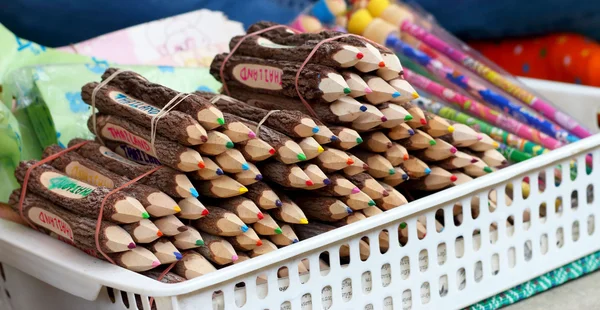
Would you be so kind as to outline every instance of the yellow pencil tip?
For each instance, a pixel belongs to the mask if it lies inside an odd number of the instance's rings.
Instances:
[[[324,152],[324,148],[321,146],[319,146],[318,149],[318,153],[320,153]]]
[[[248,189],[245,187],[241,187],[239,190],[240,194],[243,194],[248,192]]]
[[[454,127],[453,126],[449,126],[448,128],[448,132],[451,133],[455,132],[454,131]]]
[[[420,97],[418,93],[417,92],[413,92],[412,95],[414,99],[416,99]]]
[[[494,148],[498,148],[499,147],[499,143],[497,142],[493,142],[493,144]]]
[[[175,212],[180,212],[181,210],[182,209],[178,206],[175,206],[174,208]]]
[[[301,220],[300,218],[300,224],[308,224],[309,223],[307,219],[306,218],[302,218]]]

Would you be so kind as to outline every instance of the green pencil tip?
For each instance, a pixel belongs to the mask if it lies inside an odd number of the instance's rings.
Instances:
[[[389,169],[389,173],[390,175],[394,175],[396,173],[395,169]]]
[[[280,229],[279,227],[275,229],[275,233],[278,234],[282,234],[282,232],[281,227]]]
[[[356,143],[359,144],[363,142],[363,139],[360,137],[359,136],[356,140]]]
[[[204,246],[204,244],[205,244],[203,240],[198,240],[194,243],[198,246]]]
[[[220,125],[224,125],[225,123],[225,122],[224,118],[218,118],[217,121]]]
[[[229,140],[226,144],[226,146],[229,150],[230,149],[234,147],[234,143],[230,141]]]
[[[143,219],[149,219],[150,217],[149,213],[148,212],[144,212],[142,215]]]
[[[431,146],[435,146],[436,145],[436,141],[434,140],[430,140],[429,143]]]
[[[407,226],[408,225],[404,222],[403,221],[400,225],[401,230],[402,229],[405,229]]]
[[[374,206],[377,204],[372,200],[371,199],[368,203],[369,206]]]
[[[351,89],[349,88],[344,88],[343,92],[345,93],[343,94],[347,94],[346,95],[351,93]]]
[[[303,161],[307,159],[305,155],[302,153],[301,153],[297,155],[298,160]]]
[[[409,121],[413,119],[412,115],[408,114],[410,115],[406,115],[404,119],[405,121]]]
[[[486,173],[490,173],[494,171],[490,168],[490,167],[487,166],[483,169]]]

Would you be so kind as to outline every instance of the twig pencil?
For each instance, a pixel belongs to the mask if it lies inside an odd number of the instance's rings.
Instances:
[[[413,118],[412,120],[407,121],[407,123],[411,128],[415,129],[425,125],[427,125],[427,119],[424,114],[422,110],[416,105],[411,102],[406,102],[404,103],[399,103],[402,107],[410,113]]]
[[[121,226],[124,230],[128,232],[136,243],[149,243],[163,236],[163,234],[158,228],[151,220],[147,219],[143,219],[138,222]]]
[[[324,151],[324,148],[312,137],[307,137],[300,140],[299,139],[298,144],[302,150],[304,155],[305,155],[306,160],[310,160],[316,157]]]
[[[245,39],[237,48],[236,54],[261,58],[299,62],[303,62],[308,56],[314,48],[314,44],[302,44],[284,45],[278,44],[262,36],[253,36]],[[316,50],[309,63],[327,66],[338,69],[351,67],[358,63],[363,56],[357,48],[353,46],[334,41],[330,41],[323,44],[320,48]],[[229,44],[231,50],[241,40],[242,36],[236,36],[231,39]]]
[[[458,151],[456,147],[445,141],[441,139],[437,138],[433,140],[435,140],[436,144],[431,146],[430,147],[413,153],[414,156],[424,161],[429,162],[440,161],[452,157]]]
[[[112,86],[105,86],[96,92],[95,96],[95,107],[102,113],[107,114],[116,115],[143,127],[150,128],[152,119],[162,110],[154,106],[127,95],[117,88]],[[178,111],[171,111],[164,114],[156,124],[157,128],[157,133],[182,144],[190,146],[204,143],[207,139],[207,134],[205,129],[191,116],[185,113]],[[91,105],[92,99],[92,93],[99,83],[94,82],[86,84],[82,88],[81,97],[84,102]],[[176,123],[178,126],[171,126]]]
[[[297,204],[288,197],[282,194],[279,195],[282,199],[282,207],[270,210],[269,209],[269,214],[275,219],[281,221],[285,223],[294,224],[307,224],[308,222],[307,217]]]
[[[153,222],[165,236],[174,236],[178,234],[187,230],[187,228],[177,217],[173,215],[169,215],[164,217],[152,220]]]
[[[186,279],[174,273],[170,272],[168,272],[161,278],[160,282],[168,284],[180,283],[181,282],[186,281]],[[141,273],[141,274],[150,278],[158,281],[159,277],[161,277],[162,272],[159,268],[158,270],[151,270]],[[141,303],[138,303],[138,308],[144,309]]]
[[[219,265],[224,265],[229,264],[235,262],[238,258],[237,254],[232,245],[232,244],[223,238],[213,235],[207,233],[201,234],[204,241],[205,245],[194,250],[199,253],[212,263]]]
[[[313,163],[317,164],[323,171],[327,172],[331,172],[340,170],[345,168],[353,164],[353,160],[350,158],[348,154],[340,150],[335,149],[326,147],[324,152],[321,153],[318,157],[313,160]]]
[[[266,213],[265,212],[264,217],[264,218],[253,224],[253,228],[256,232],[257,234],[265,236],[271,235],[280,234],[282,233],[281,229],[277,224],[270,214]]]
[[[261,93],[297,98],[299,93],[307,100],[321,100],[327,102],[332,102],[350,93],[350,89],[344,79],[332,68],[320,65],[310,64],[304,66],[296,87],[296,75],[300,67],[300,63],[279,60],[263,59],[252,57],[232,55],[224,65],[224,61],[228,54],[217,54],[211,64],[210,72],[216,79],[223,83]],[[220,70],[223,65],[223,76],[225,80],[221,81]]]
[[[368,196],[368,195],[361,191],[346,196],[336,197],[341,201],[353,210],[361,210],[368,207],[376,205],[375,201]]]
[[[327,176],[316,164],[308,163],[301,166],[303,170],[313,183],[313,185],[304,188],[308,190],[312,190],[322,188],[331,184],[331,180]]]
[[[49,165],[43,164],[31,170],[28,186],[28,190],[76,214],[92,218],[97,218],[100,206],[99,201],[103,201],[105,196],[111,191],[104,187],[96,187],[88,184],[68,177]],[[138,200],[121,192],[117,192],[109,197],[104,205],[103,216],[104,220],[127,224],[136,222],[144,218],[149,218],[149,215]],[[15,171],[15,176],[18,181],[22,183],[28,168],[33,165],[36,161],[21,161]]]
[[[355,130],[348,128],[340,126],[330,126],[329,128],[332,132],[332,133],[339,138],[331,144],[332,147],[343,150],[347,150],[352,148],[359,144],[363,143],[363,139]]]
[[[94,186],[102,186],[111,189],[124,185],[131,180],[109,171],[89,160],[74,152],[69,152],[49,162],[54,167],[60,171],[70,177]],[[155,188],[142,184],[133,184],[122,190],[123,193],[130,195],[141,203],[151,216],[158,217],[174,214],[180,212],[180,208],[172,198]],[[51,145],[46,148],[43,153],[43,158],[61,152],[63,149],[57,145]]]
[[[225,134],[216,130],[212,130],[207,133],[208,138],[206,142],[196,148],[201,154],[206,155],[214,155],[212,156],[218,155],[234,147],[234,144],[229,137]]]
[[[167,239],[162,238],[144,246],[149,250],[157,257],[161,264],[167,264],[172,263],[181,259],[182,255],[173,244]]]
[[[387,184],[393,187],[397,186],[409,180],[411,178],[410,177],[401,167],[397,166],[398,167],[394,167],[395,173],[395,174],[385,177],[382,181]]]
[[[419,150],[426,149],[436,144],[436,141],[429,135],[422,130],[416,129],[415,134],[405,139],[398,142],[403,145],[407,150]]]
[[[388,120],[380,125],[380,126],[384,128],[392,128],[405,122],[413,119],[412,115],[411,115],[401,106],[397,104],[391,103],[385,103],[378,105],[377,107],[381,112]]]
[[[240,142],[237,144],[237,148],[242,154],[247,161],[256,162],[265,160],[271,157],[276,154],[276,150],[272,146],[261,139],[256,138],[246,141]]]
[[[260,181],[264,178],[263,177],[261,173],[255,165],[251,163],[245,163],[248,165],[249,169],[241,172],[236,173],[233,177],[237,181],[243,185],[247,186],[259,181]]]
[[[383,113],[376,107],[372,105],[368,104],[362,104],[366,108],[363,113],[360,114],[352,123],[351,127],[356,130],[360,132],[369,130],[378,126],[387,121],[387,117],[383,115]]]
[[[479,133],[481,139],[474,144],[467,146],[472,150],[478,152],[482,152],[488,150],[495,149],[499,147],[499,143],[495,141],[489,136],[483,133]]]
[[[212,180],[207,181],[195,182],[197,188],[200,194],[208,197],[219,198],[227,198],[241,195],[247,192],[247,188],[235,180],[225,175],[219,178]]]
[[[464,173],[472,177],[480,177],[488,174],[493,172],[495,169],[490,167],[484,162],[482,160],[478,160],[478,161],[462,168]]]
[[[131,95],[143,101],[156,106],[162,108],[176,96],[178,92],[167,87],[150,82],[136,73],[130,72],[121,72],[110,81],[108,85],[113,85],[121,89],[126,93]],[[190,95],[179,103],[174,109],[186,113],[195,117],[198,121],[206,130],[210,130],[219,127],[225,123],[222,113],[207,100],[195,95]],[[113,68],[108,68],[102,76],[103,81],[117,71]]]
[[[347,196],[351,194],[359,193],[361,191],[358,187],[343,176],[337,173],[329,175],[329,180],[332,182],[329,186],[319,189],[313,191],[313,192],[323,196],[329,196],[336,197]]]
[[[238,120],[241,118],[256,122],[264,120],[263,124],[272,129],[280,132],[290,137],[297,138],[312,137],[319,129],[311,117],[299,111],[291,110],[287,110],[271,111],[250,105],[236,99],[222,95],[222,99],[216,102],[216,106],[224,112],[235,115],[234,119]]]
[[[250,170],[250,166],[244,157],[241,152],[235,149],[230,149],[214,157],[214,159],[217,164],[224,171],[228,173],[241,173],[239,172]]]
[[[205,166],[199,153],[192,149],[183,146],[175,142],[169,140],[157,134],[153,149],[150,140],[150,130],[131,123],[119,117],[103,115],[97,115],[96,120],[96,128],[93,128],[92,117],[88,120],[88,128],[93,132],[97,132],[102,138],[127,144],[157,158],[163,164],[175,169],[187,172],[201,169]]]
[[[252,250],[258,246],[262,245],[260,238],[252,228],[248,228],[248,231],[242,234],[236,236],[230,237],[224,237],[233,247],[237,251],[248,251]]]
[[[406,139],[414,135],[415,135],[415,131],[408,124],[404,123],[391,128],[390,130],[387,134],[389,138],[396,141],[397,140],[401,140]]]
[[[387,149],[383,155],[394,166],[398,166],[401,163],[409,158],[408,152],[406,148],[399,144],[400,143],[393,142],[391,147]]]
[[[33,223],[39,228],[47,232],[52,232],[61,236],[77,245],[90,248],[95,248],[95,242],[96,220],[79,216],[55,205],[49,201],[38,196],[32,193],[28,193],[25,197],[23,203],[23,214]],[[99,245],[104,253],[113,253],[127,251],[136,247],[134,241],[128,232],[122,228],[112,223],[103,220],[100,225],[98,236]],[[13,191],[10,196],[9,203],[14,210],[18,211],[19,200],[21,192],[18,189]]]
[[[261,239],[262,245],[257,247],[249,252],[248,254],[251,258],[266,254],[278,250],[277,246],[270,241],[266,239]]]
[[[461,151],[457,151],[453,156],[441,161],[437,162],[436,161],[436,165],[444,169],[449,170],[459,169],[467,166],[479,160],[473,156]]]
[[[209,210],[209,214],[206,216],[193,222],[194,227],[203,232],[214,235],[223,236],[235,236],[246,232],[248,228],[239,217],[232,213],[221,208],[210,206],[206,208]]]
[[[306,160],[306,156],[303,152],[302,148],[295,142],[292,139],[285,135],[264,125],[259,128],[258,130],[257,123],[250,121],[242,120],[246,125],[257,133],[257,137],[269,144],[276,151],[275,158],[280,161],[287,164],[291,164]]]
[[[282,230],[282,234],[274,235],[269,236],[270,241],[274,243],[276,245],[280,247],[291,245],[291,244],[299,242],[298,236],[295,233],[291,225],[284,223],[278,223]]]
[[[222,132],[229,137],[232,142],[237,143],[251,139],[257,138],[255,133],[238,119],[234,114],[224,113],[225,124],[223,126]]]
[[[203,159],[205,166],[205,168],[188,173],[187,175],[194,180],[200,181],[207,180],[212,180],[224,175],[225,173],[222,168],[217,165],[212,159],[208,157],[204,157]]]
[[[215,206],[218,202],[219,207],[223,209],[233,213],[239,217],[245,224],[252,224],[264,218],[263,214],[252,200],[242,196],[232,198],[222,199],[215,201]]]
[[[173,269],[176,274],[189,280],[209,273],[217,270],[208,260],[198,253],[191,250],[183,253],[183,258],[177,263]]]
[[[342,71],[341,74],[347,83],[351,91],[349,96],[354,98],[363,96],[372,92],[372,91],[367,84],[361,77],[361,76],[353,72],[349,71]]]
[[[402,78],[398,77],[397,78],[386,81],[401,95],[397,97],[392,99],[391,98],[391,102],[398,104],[403,104],[419,97],[418,93],[415,90],[409,82]]]
[[[383,153],[392,147],[392,142],[382,131],[378,131],[371,132],[362,134],[364,141],[360,146],[363,149],[376,153]]]
[[[282,207],[282,202],[280,198],[266,183],[262,182],[257,182],[248,187],[248,191],[245,196],[250,199],[258,206],[262,209],[267,210],[278,208]]]
[[[453,174],[442,168],[435,166],[430,166],[431,173],[428,175],[420,179],[414,180],[405,184],[406,187],[408,188],[427,191],[431,191],[438,190],[451,186],[457,179]]]
[[[295,201],[309,218],[329,222],[333,222],[346,217],[353,212],[351,208],[338,199],[331,197],[296,197]]]
[[[347,176],[352,176],[363,172],[368,171],[369,167],[367,164],[357,157],[355,155],[347,153],[349,157],[351,160],[352,164],[343,169],[343,173]]]
[[[313,181],[308,177],[300,167],[294,164],[290,165],[286,165],[282,163],[273,161],[260,165],[259,168],[263,174],[264,178],[285,187],[304,188],[314,185]]]
[[[187,198],[183,199],[178,202],[181,210],[177,215],[179,218],[186,219],[195,220],[207,215],[208,211],[204,205],[196,198],[192,197]]]
[[[100,143],[118,155],[125,158],[138,164],[144,165],[155,166],[162,165],[159,160],[155,157],[137,148],[131,146],[125,143],[108,140],[102,140],[97,136],[94,141],[95,142]]]
[[[390,195],[373,177],[366,173],[360,173],[352,176],[348,176],[347,179],[359,188],[362,191],[368,195],[372,199],[379,199],[383,197]]]
[[[328,128],[329,127],[319,120],[315,118],[311,118],[313,119],[317,125],[319,129],[319,131],[313,136],[318,143],[322,145],[331,143],[336,141],[339,140],[337,136]]]
[[[368,173],[375,178],[383,178],[395,174],[395,170],[389,161],[384,157],[378,154],[372,153],[366,151],[356,150],[352,150],[352,153],[368,165]]]
[[[425,176],[430,174],[431,170],[426,163],[417,158],[413,156],[410,156],[409,159],[400,164],[400,167],[408,174],[411,179],[417,179]]]
[[[126,177],[132,179],[145,173],[154,167],[140,165],[129,160],[115,153],[109,149],[95,142],[91,141],[76,150],[82,156],[95,162],[108,170]],[[197,197],[198,193],[186,175],[171,168],[163,167],[162,168],[140,180],[139,183],[153,186],[160,189],[172,197],[186,198],[192,196]],[[74,139],[68,144],[71,146],[86,141],[82,139]]]
[[[384,67],[380,67],[377,71],[377,75],[387,81],[393,80],[398,78],[403,71],[402,65],[401,65],[400,61],[396,55],[391,51],[379,48],[385,65]]]
[[[381,78],[377,76],[363,75],[362,77],[372,91],[372,92],[365,95],[366,100],[374,105],[389,101],[400,96],[400,93]]]
[[[420,129],[427,133],[431,136],[435,138],[449,134],[453,133],[455,129],[454,126],[445,119],[430,112],[424,111],[425,116],[427,120],[427,125],[425,125]]]
[[[364,105],[351,97],[346,97],[342,97],[330,103],[315,101],[310,101],[310,105],[318,118],[325,123],[336,124],[346,124],[355,120],[368,109]],[[235,87],[230,87],[230,93],[237,98],[246,102],[250,105],[267,110],[297,110],[309,116],[310,112],[301,101],[289,98],[249,92]]]
[[[198,231],[194,228],[190,226],[186,226],[187,230],[170,238],[171,242],[174,244],[177,249],[182,250],[186,250],[196,248],[202,246],[204,246],[204,242],[202,237]]]

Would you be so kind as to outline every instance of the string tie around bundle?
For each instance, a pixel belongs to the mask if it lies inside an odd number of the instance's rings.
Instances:
[[[150,126],[150,130],[151,140],[150,142],[153,154],[156,156],[155,141],[158,121],[165,115],[180,104],[182,102],[192,94],[179,93],[171,99],[157,114],[152,117]]]
[[[272,114],[281,111],[279,110],[270,110],[259,122],[257,125],[256,130],[256,138],[259,139],[260,133],[260,129],[263,124]]]
[[[97,131],[97,127],[96,106],[96,98],[97,92],[105,86],[112,80],[116,77],[121,73],[126,72],[126,70],[118,69],[112,74],[104,80],[99,83],[94,89],[92,92],[91,98],[92,118],[92,124],[94,133],[96,137],[97,137],[101,144],[105,146],[105,144],[103,140]]]

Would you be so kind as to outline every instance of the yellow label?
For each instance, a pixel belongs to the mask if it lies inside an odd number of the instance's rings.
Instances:
[[[126,143],[135,147],[149,154],[154,155],[150,142],[139,136],[138,136],[119,126],[111,123],[107,123],[101,130],[101,135],[104,137],[114,141],[118,141]]]
[[[85,182],[92,185],[97,186],[101,186],[109,188],[114,188],[114,183],[109,177],[105,176],[94,170],[88,168],[76,161],[75,161],[68,164],[65,170],[66,174],[71,177]]]
[[[70,241],[74,241],[73,233],[71,228],[69,224],[65,220],[54,214],[50,212],[40,208],[36,207],[31,207],[28,212],[28,217],[35,223],[40,226],[49,230]]]
[[[281,45],[273,42],[265,38],[261,37],[260,36],[257,40],[257,44],[264,47],[270,48],[285,49],[293,48],[296,46],[291,46]]]
[[[66,198],[79,199],[83,198],[89,195],[96,187],[76,180],[64,175],[53,172],[48,171],[43,173],[40,178],[40,182],[50,191]]]
[[[282,90],[282,77],[283,71],[278,68],[264,65],[248,64],[238,64],[233,69],[233,75],[236,80],[250,87],[272,90]]]

